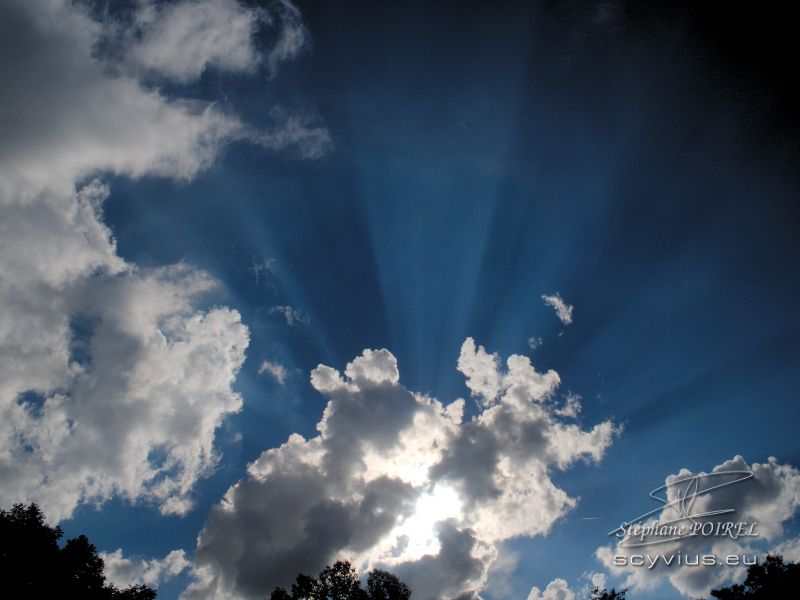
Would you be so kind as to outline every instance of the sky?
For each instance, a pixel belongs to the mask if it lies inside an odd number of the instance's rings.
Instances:
[[[592,588],[629,588],[628,598],[688,599],[744,579],[746,562],[774,551],[800,561],[800,404],[800,228],[797,96],[788,12],[731,13],[731,6],[622,2],[409,2],[190,0],[4,0],[0,16],[0,506],[36,502],[67,539],[85,533],[105,559],[107,577],[120,586],[147,582],[165,600],[255,600],[343,558],[364,574],[376,567],[398,574],[417,600],[588,599]],[[619,529],[675,523],[746,523],[748,535],[712,532],[666,539]],[[695,557],[714,557],[715,564],[693,566]]]

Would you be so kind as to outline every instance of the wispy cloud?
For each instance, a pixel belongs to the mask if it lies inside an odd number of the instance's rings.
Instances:
[[[255,72],[263,56],[257,51],[252,38],[268,17],[264,10],[248,8],[233,0],[196,0],[166,4],[145,1],[138,4],[132,25],[126,32],[135,42],[126,54],[127,59],[135,66],[159,74],[177,82],[186,83],[198,79],[208,67],[237,72]]]
[[[254,258],[249,269],[255,278],[255,283],[257,286],[261,280],[267,288],[273,288],[274,284],[272,280],[276,272],[276,260],[272,258],[258,261]]]
[[[269,311],[270,314],[281,314],[285,318],[287,325],[292,326],[296,323],[299,323],[304,325],[308,325],[310,321],[309,318],[290,306],[272,306]]]
[[[565,325],[571,324],[572,320],[573,306],[566,304],[557,292],[555,295],[551,296],[543,295],[542,298],[545,304],[554,308],[560,321]]]
[[[294,58],[305,48],[310,44],[310,36],[304,24],[299,9],[286,0],[277,0],[268,6],[268,17],[272,23],[279,21],[277,28],[279,32],[278,39],[269,51],[266,58],[270,78],[275,76],[281,63]]]
[[[459,368],[482,378],[473,388],[496,402],[472,419],[464,419],[464,401],[460,399],[446,405],[426,395],[412,393],[402,386],[395,357],[387,350],[367,351],[346,366],[344,374],[322,364],[311,373],[311,384],[329,400],[315,438],[307,440],[295,433],[283,446],[265,451],[248,469],[249,477],[230,488],[221,504],[213,508],[199,538],[194,571],[197,580],[183,596],[184,600],[217,597],[224,593],[236,598],[257,598],[276,585],[287,586],[297,572],[314,573],[336,557],[349,557],[360,569],[376,567],[392,570],[422,598],[451,598],[483,589],[501,540],[543,534],[577,502],[555,486],[547,474],[553,469],[565,469],[580,458],[599,460],[618,430],[608,421],[587,430],[561,422],[545,400],[558,376],[543,379],[523,356],[510,356],[504,369],[496,355],[491,355],[468,339],[462,349]],[[475,374],[464,365],[481,365]]]
[[[288,372],[284,366],[278,363],[271,362],[264,360],[257,373],[262,374],[266,372],[274,377],[280,385],[283,385],[288,375]]]
[[[251,142],[273,150],[295,150],[302,158],[311,159],[317,159],[328,153],[333,147],[333,141],[327,129],[319,123],[319,119],[312,115],[293,113],[281,107],[276,107],[270,112],[274,123],[268,130],[261,132],[254,132],[249,138]]]
[[[561,416],[575,418],[580,412],[582,407],[581,404],[582,397],[569,391],[566,396],[564,405],[555,409],[555,413]]]

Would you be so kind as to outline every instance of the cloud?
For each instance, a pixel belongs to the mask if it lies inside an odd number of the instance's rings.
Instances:
[[[511,356],[502,370],[498,359],[466,340],[458,365],[481,363],[481,375],[496,382],[496,402],[471,419],[465,419],[463,398],[446,405],[428,396],[411,392],[401,385],[396,358],[387,350],[368,350],[345,367],[344,375],[322,364],[311,372],[312,386],[329,399],[315,436],[308,440],[294,433],[283,446],[265,451],[248,469],[248,477],[230,488],[223,499],[211,512],[198,539],[194,569],[196,581],[183,595],[184,600],[206,598],[257,598],[279,585],[287,587],[298,572],[315,573],[337,558],[350,558],[361,572],[376,567],[394,571],[421,598],[472,597],[485,586],[490,568],[498,556],[497,543],[516,537],[544,534],[577,502],[553,484],[548,474],[554,468],[565,469],[579,459],[599,459],[618,430],[608,421],[587,430],[560,422],[548,397],[558,380],[556,374],[541,376],[524,356]]]
[[[532,337],[528,339],[528,344],[532,351],[538,347],[541,346],[542,342],[541,338]]]
[[[152,587],[156,587],[160,584],[178,575],[191,566],[183,550],[176,550],[171,552],[162,560],[154,559],[148,560],[140,557],[132,558],[123,557],[121,548],[112,553],[99,553],[104,562],[104,573],[109,583],[113,583],[120,588],[136,585],[146,584]]]
[[[462,345],[461,353],[458,360],[458,370],[467,376],[467,385],[473,396],[482,397],[482,406],[488,406],[494,403],[501,388],[500,375],[498,371],[499,361],[497,353],[489,355],[481,345],[476,352],[475,341],[470,338]]]
[[[544,591],[535,586],[531,590],[528,596],[528,600],[575,600],[575,598],[591,598],[595,588],[599,591],[606,589],[606,577],[604,573],[583,573],[581,580],[585,580],[583,584],[573,591],[565,580],[558,578],[555,579],[548,584]]]
[[[275,306],[270,308],[269,314],[279,314],[283,315],[286,321],[287,325],[291,326],[297,323],[308,325],[309,323],[309,318],[290,306]]]
[[[606,575],[603,573],[591,573],[586,575],[591,583],[591,589],[598,588],[596,589],[600,590],[606,589]]]
[[[273,363],[265,360],[260,367],[258,373],[261,374],[265,372],[269,373],[277,380],[280,385],[283,385],[288,375],[288,373],[284,366],[277,363]]]
[[[308,47],[310,37],[302,21],[300,11],[292,4],[286,0],[277,0],[269,6],[268,13],[271,20],[280,20],[278,40],[269,51],[266,58],[270,76],[274,78],[280,63],[295,58],[304,48]]]
[[[281,107],[276,107],[270,112],[274,124],[264,132],[254,133],[249,137],[249,141],[268,149],[279,150],[294,148],[302,158],[317,159],[328,153],[333,147],[333,142],[327,129],[319,123],[315,116],[292,113]]]
[[[562,579],[556,579],[549,583],[544,592],[541,592],[538,587],[533,587],[528,597],[528,600],[575,600],[575,594],[570,590],[566,581]]]
[[[233,0],[195,0],[168,4],[157,4],[151,1],[141,3],[137,6],[134,22],[137,41],[128,52],[127,57],[130,62],[142,69],[155,72],[177,82],[186,83],[199,79],[203,72],[210,66],[226,71],[239,72],[254,72],[263,58],[253,45],[253,36],[269,17],[265,10],[247,8]]]
[[[113,275],[97,273],[89,277],[69,277],[69,272],[53,273],[54,262],[45,262],[52,281],[40,276],[31,286],[19,286],[16,265],[4,266],[0,295],[4,307],[0,322],[3,384],[0,390],[0,470],[3,474],[2,503],[36,500],[55,522],[69,516],[79,502],[101,502],[117,494],[132,501],[140,498],[158,502],[163,513],[183,513],[191,507],[191,492],[197,480],[211,472],[218,458],[214,449],[214,432],[226,414],[240,410],[241,398],[229,389],[244,359],[249,334],[236,312],[223,307],[201,312],[192,306],[198,297],[215,283],[204,274],[182,264],[148,271],[134,270]],[[59,243],[49,250],[58,252]]]
[[[543,295],[542,299],[546,305],[553,307],[556,311],[559,319],[565,325],[572,323],[572,316],[573,306],[566,304],[557,292],[554,296]]]
[[[191,506],[195,482],[212,472],[218,461],[214,433],[226,416],[241,409],[241,397],[230,388],[242,364],[250,336],[237,311],[224,307],[201,309],[202,296],[218,284],[206,274],[186,264],[143,269],[118,257],[112,231],[103,223],[102,207],[110,188],[99,178],[108,173],[136,177],[158,175],[186,181],[211,164],[230,141],[245,140],[278,149],[296,146],[301,156],[320,156],[327,133],[319,124],[305,131],[307,120],[280,110],[269,127],[259,129],[213,103],[169,95],[152,85],[153,76],[175,84],[195,80],[209,68],[247,74],[263,63],[271,68],[299,52],[296,15],[278,19],[270,10],[291,13],[288,3],[264,12],[230,0],[204,0],[170,3],[139,2],[128,17],[118,13],[99,16],[84,3],[65,1],[31,2],[12,0],[0,3],[0,114],[3,132],[0,142],[0,376],[0,503],[37,501],[54,522],[65,518],[81,503],[100,503],[114,496],[156,504],[163,513],[184,514]],[[257,47],[256,28],[277,26],[279,45],[271,50]]]
[[[564,417],[570,417],[574,418],[577,417],[581,409],[581,403],[582,397],[569,391],[566,396],[566,401],[563,406],[554,410],[555,414]]]
[[[272,280],[276,272],[276,259],[266,259],[257,263],[254,257],[249,271],[254,274],[256,286],[259,284],[260,274],[264,273],[264,285],[268,288],[274,288],[274,284]]]
[[[0,32],[5,50],[0,70],[0,83],[5,91],[0,98],[0,114],[5,115],[3,141],[0,145],[0,190],[4,203],[31,200],[44,190],[67,194],[73,191],[74,182],[97,172],[110,171],[136,176],[148,173],[187,179],[211,163],[224,143],[244,136],[244,126],[235,116],[227,115],[213,105],[185,100],[170,100],[158,92],[145,88],[134,78],[123,76],[111,77],[92,53],[93,46],[104,33],[102,27],[77,6],[67,2],[31,3],[11,1],[1,7]]]
[[[144,64],[168,77],[197,77],[210,63],[221,69],[250,70],[257,53],[252,35],[234,35],[251,29],[261,18],[261,12],[228,0],[176,3],[157,9],[150,3],[140,4],[138,17],[144,38],[129,49],[123,23],[95,20],[77,3],[63,2],[34,3],[10,0],[1,6],[0,37],[3,51],[0,55],[0,112],[3,116],[3,141],[0,145],[0,193],[5,199],[31,197],[46,189],[64,194],[73,191],[74,182],[105,170],[138,177],[155,174],[187,180],[211,164],[228,142],[244,139],[276,150],[297,148],[302,157],[318,157],[331,145],[328,133],[321,125],[306,126],[311,120],[280,109],[267,129],[262,130],[211,103],[185,98],[170,97],[140,81],[138,71],[124,66],[144,56],[160,57]],[[130,53],[105,59],[95,49],[102,42]],[[174,30],[183,28],[186,39],[172,37]]]
[[[749,562],[755,554],[763,555],[774,547],[764,544],[775,542],[783,533],[783,524],[794,516],[800,503],[800,472],[789,466],[779,465],[773,457],[765,464],[753,464],[751,468],[740,455],[712,469],[713,479],[704,477],[699,480],[697,491],[702,491],[716,484],[737,479],[740,475],[733,476],[719,475],[731,471],[752,471],[752,478],[697,496],[691,503],[690,514],[733,510],[733,512],[695,519],[700,523],[710,523],[709,528],[727,522],[756,524],[755,537],[741,536],[734,539],[732,535],[700,534],[673,541],[666,541],[650,546],[630,546],[635,540],[619,540],[616,545],[599,548],[596,555],[612,574],[619,576],[627,575],[626,586],[648,588],[667,579],[680,593],[687,595],[707,595],[711,588],[730,581],[743,579],[747,569],[740,562],[744,554]],[[667,499],[671,502],[694,490],[691,471],[685,469],[667,478]],[[685,560],[678,565],[677,558],[668,566],[662,558],[656,558],[653,567],[630,565],[629,559],[634,554],[658,557],[678,556],[678,552]],[[667,508],[657,517],[645,521],[642,525],[667,524],[680,515],[675,509]],[[686,559],[693,563],[698,556],[712,556],[716,558],[716,565],[699,567],[685,564]],[[738,566],[719,564],[732,554],[740,557]],[[791,541],[782,546],[790,550],[794,545]],[[690,525],[688,519],[677,523]]]

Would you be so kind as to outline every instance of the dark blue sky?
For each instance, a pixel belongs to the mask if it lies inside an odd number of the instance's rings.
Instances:
[[[340,371],[365,349],[387,349],[396,357],[401,386],[447,403],[465,397],[466,421],[483,410],[455,366],[467,337],[501,358],[526,354],[538,372],[556,371],[562,382],[554,398],[583,397],[577,423],[586,430],[607,420],[623,427],[598,463],[579,460],[567,470],[547,465],[553,483],[580,502],[544,536],[500,538],[500,555],[517,559],[506,571],[491,575],[481,595],[488,598],[522,597],[560,577],[578,594],[585,573],[606,572],[609,587],[624,584],[593,555],[619,523],[654,508],[647,494],[682,469],[707,472],[740,454],[749,466],[776,457],[779,464],[800,468],[798,388],[800,383],[800,215],[798,185],[796,62],[788,56],[788,15],[733,14],[730,5],[707,11],[679,4],[607,2],[438,2],[313,2],[296,2],[308,39],[299,53],[272,77],[262,64],[254,73],[228,72],[211,64],[196,81],[141,79],[168,97],[207,101],[267,131],[289,114],[327,131],[333,144],[322,156],[310,159],[292,145],[275,152],[243,137],[228,144],[214,163],[187,180],[116,168],[94,169],[111,188],[101,212],[121,258],[146,270],[183,261],[220,282],[196,305],[199,311],[227,305],[250,330],[246,358],[232,386],[244,405],[216,428],[219,468],[194,487],[195,508],[185,516],[161,516],[153,506],[114,498],[96,512],[87,501],[62,525],[69,536],[84,532],[103,550],[158,558],[180,547],[190,556],[211,509],[263,451],[282,445],[293,432],[314,439],[328,399],[310,385],[309,373],[322,363]],[[565,325],[541,296],[557,294],[574,309],[572,324]],[[159,585],[159,598],[177,598],[190,579],[187,574]],[[266,53],[279,37],[274,23],[255,33],[255,47]],[[763,552],[798,536],[796,518],[785,520],[786,533],[758,547]],[[287,369],[283,383],[263,372],[264,361]],[[662,599],[682,597],[666,582],[656,591]],[[292,323],[275,306],[298,311]],[[649,593],[632,587],[631,600]],[[114,4],[121,16],[133,8]]]

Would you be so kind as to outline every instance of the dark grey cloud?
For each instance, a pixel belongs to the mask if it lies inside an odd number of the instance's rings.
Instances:
[[[196,580],[183,598],[257,598],[277,586],[288,586],[298,572],[315,573],[339,558],[351,559],[361,572],[377,566],[399,574],[413,589],[416,598],[474,597],[482,588],[498,552],[495,542],[523,535],[543,534],[576,502],[552,484],[547,470],[566,467],[579,457],[599,459],[617,431],[609,421],[587,431],[559,422],[551,402],[545,402],[558,379],[556,373],[540,376],[525,357],[511,356],[506,372],[493,358],[494,375],[483,369],[497,383],[495,404],[464,423],[462,398],[446,406],[432,398],[412,393],[401,385],[396,360],[388,350],[366,351],[345,368],[345,376],[322,364],[311,373],[312,385],[329,399],[315,438],[308,440],[293,434],[282,447],[267,450],[249,468],[249,478],[233,486],[211,513],[199,538],[194,568]],[[462,368],[489,355],[470,340],[465,341],[458,367]]]

